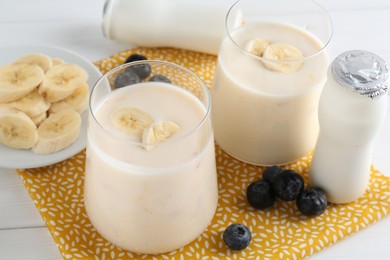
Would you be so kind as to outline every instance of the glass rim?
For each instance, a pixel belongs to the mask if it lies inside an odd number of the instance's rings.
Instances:
[[[324,52],[327,47],[330,43],[333,36],[334,29],[332,20],[329,14],[325,8],[315,0],[306,0],[312,3],[318,7],[322,12],[328,20],[330,32],[328,39],[321,48],[321,49],[314,53],[308,56],[304,56],[303,58],[287,60],[274,60],[260,57],[251,53],[240,46],[233,38],[231,34],[231,30],[228,27],[228,21],[230,16],[232,12],[237,6],[237,5],[246,0],[237,0],[229,9],[226,15],[225,20],[225,27],[226,33],[228,37],[233,43],[237,48],[245,54],[253,58],[266,63],[291,63],[302,62],[310,59]]]
[[[111,137],[127,144],[138,146],[143,146],[142,142],[137,142],[125,139],[118,136],[112,133],[102,126],[96,117],[94,112],[92,109],[92,97],[95,92],[96,88],[101,84],[103,80],[107,80],[109,76],[125,68],[140,64],[158,64],[179,69],[192,76],[200,83],[201,87],[205,93],[205,98],[206,104],[201,100],[193,93],[189,91],[178,85],[171,83],[170,84],[176,87],[179,87],[187,91],[201,101],[204,106],[205,104],[206,112],[198,124],[185,134],[177,138],[172,138],[165,140],[161,143],[153,144],[155,147],[168,145],[174,143],[178,142],[192,135],[198,131],[206,122],[210,116],[211,112],[211,95],[206,85],[202,79],[195,73],[189,69],[177,64],[171,62],[156,60],[140,60],[120,65],[112,69],[97,80],[93,87],[89,96],[88,107],[89,112],[92,117],[92,119],[104,133]],[[104,95],[101,100],[105,99],[109,95],[113,92],[111,91],[108,95]],[[136,84],[142,84],[142,82]],[[98,103],[101,101],[99,99]]]

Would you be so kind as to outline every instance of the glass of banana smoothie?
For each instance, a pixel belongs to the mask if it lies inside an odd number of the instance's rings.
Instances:
[[[332,26],[329,16],[323,8],[312,0],[240,0],[230,8],[226,18],[226,35],[221,44],[213,87],[211,92],[213,104],[213,123],[216,142],[228,153],[243,161],[258,165],[285,164],[296,160],[307,153],[314,147],[318,132],[318,105],[320,93],[326,80],[328,60],[325,50],[332,36]]]
[[[185,68],[166,62],[144,60],[123,65],[109,72],[98,81],[91,93],[85,180],[85,204],[87,213],[93,225],[103,237],[119,247],[138,253],[157,254],[177,249],[189,243],[201,234],[211,222],[217,206],[218,194],[213,133],[210,116],[210,96],[206,87],[199,77]]]

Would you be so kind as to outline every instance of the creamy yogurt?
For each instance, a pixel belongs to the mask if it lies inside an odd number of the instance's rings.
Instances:
[[[254,164],[265,165],[284,164],[296,160],[307,153],[314,147],[318,132],[318,102],[321,91],[326,79],[326,72],[328,64],[328,57],[322,50],[323,44],[314,36],[308,32],[292,25],[260,22],[256,23],[246,24],[229,33],[231,38],[226,37],[222,43],[219,55],[214,85],[212,89],[213,113],[213,123],[216,141],[226,152],[243,161]],[[268,70],[263,64],[261,59],[249,54],[242,49],[250,41],[256,39],[265,39],[273,43],[279,42],[291,44],[301,50],[304,56],[309,58],[303,59],[303,65],[298,71],[291,73],[285,73]]]
[[[209,117],[205,117],[207,113],[204,104],[188,91],[170,84],[150,82],[137,84],[114,91],[101,102],[94,111],[94,116],[101,126],[93,122],[89,124],[87,151],[85,186],[85,204],[88,215],[92,223],[103,237],[120,247],[134,252],[155,254],[174,250],[192,241],[203,232],[210,223],[216,209],[218,196],[213,136]],[[110,117],[113,112],[121,108],[130,106],[138,108],[150,114],[155,121],[170,120],[178,124],[181,128],[176,134],[150,151],[146,151],[141,145],[139,137],[125,134],[116,128],[111,121]]]

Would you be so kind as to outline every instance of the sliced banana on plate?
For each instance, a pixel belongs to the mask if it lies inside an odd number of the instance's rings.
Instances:
[[[83,83],[68,97],[60,101],[51,104],[50,109],[50,113],[62,111],[61,110],[73,109],[78,112],[81,113],[85,111],[87,109],[89,96],[89,88],[87,84]]]
[[[256,39],[249,41],[246,46],[246,50],[252,54],[257,56],[262,57],[266,48],[270,45],[270,42],[268,40],[260,39]]]
[[[19,99],[28,94],[40,84],[44,79],[44,72],[39,66],[35,65],[22,64],[11,64],[0,67],[0,103],[11,102]]]
[[[111,120],[115,127],[124,132],[130,134],[141,135],[145,128],[149,127],[153,122],[153,118],[147,113],[139,109],[135,108],[123,108],[118,110],[111,115]]]
[[[31,117],[32,120],[37,127],[47,118],[47,113],[46,111],[34,117]]]
[[[303,63],[302,61],[293,61],[298,60],[304,57],[301,51],[297,48],[292,45],[284,43],[275,43],[268,46],[265,50],[263,54],[263,58],[270,60],[275,60],[275,62],[271,61],[263,61],[265,67],[273,71],[288,73],[296,72],[300,69]]]
[[[88,76],[87,72],[79,66],[74,64],[67,64],[62,59],[52,58],[44,54],[34,53],[23,56],[12,63],[0,67],[0,142],[9,147],[19,149],[29,149],[38,154],[47,154],[59,151],[67,147],[76,141],[81,129],[81,113],[85,111],[88,105],[89,89],[87,82]]]
[[[155,123],[148,127],[143,131],[142,139],[142,143],[145,150],[149,151],[153,149],[155,144],[162,142],[177,132],[180,128],[177,124],[171,121],[162,121],[164,122],[159,122]]]
[[[19,64],[23,63],[33,65],[37,65],[45,72],[46,72],[53,66],[52,59],[48,56],[44,54],[36,53],[32,53],[34,54],[28,54],[14,61],[15,64]]]
[[[6,103],[0,103],[0,106],[4,106],[14,108],[25,113],[27,116],[31,117],[31,118],[39,115],[45,112],[49,109],[50,105],[50,103],[44,99],[44,97],[38,93],[38,89],[35,89],[30,93],[23,97],[15,101]]]
[[[34,123],[26,114],[15,109],[9,108],[0,107],[0,142],[9,147],[17,149],[30,149],[37,143],[38,137],[36,125]]]
[[[45,75],[45,78],[39,88],[39,93],[44,95],[46,99],[50,102],[56,102],[66,98],[72,94],[79,86],[87,81],[88,75],[84,69],[77,65],[73,64],[61,64],[52,67]]]
[[[52,58],[52,62],[53,66],[58,65],[65,64],[65,61],[61,59],[57,58]]]
[[[65,148],[74,143],[79,135],[81,127],[81,117],[79,113],[73,110],[64,110],[57,113],[53,113],[46,119],[41,123],[37,130],[38,134],[38,142],[32,149],[33,152],[39,154],[47,154],[57,152]]]

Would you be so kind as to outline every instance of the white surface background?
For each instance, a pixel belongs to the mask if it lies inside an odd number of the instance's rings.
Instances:
[[[114,43],[104,38],[101,32],[102,8],[105,0],[0,0],[0,46],[16,43],[53,45],[67,48],[80,54],[92,61],[107,57],[131,46],[130,45]],[[62,259],[40,216],[17,174],[11,169],[0,169],[0,259]],[[329,11],[334,23],[334,37],[329,48],[331,58],[344,51],[352,49],[364,49],[376,53],[390,63],[390,1],[384,0],[345,0],[341,1],[333,0],[323,0],[322,3]],[[323,251],[315,255],[310,259],[390,259],[390,216]],[[389,115],[378,139],[373,160],[374,165],[390,177],[390,115]],[[235,0],[224,0],[231,2]]]

